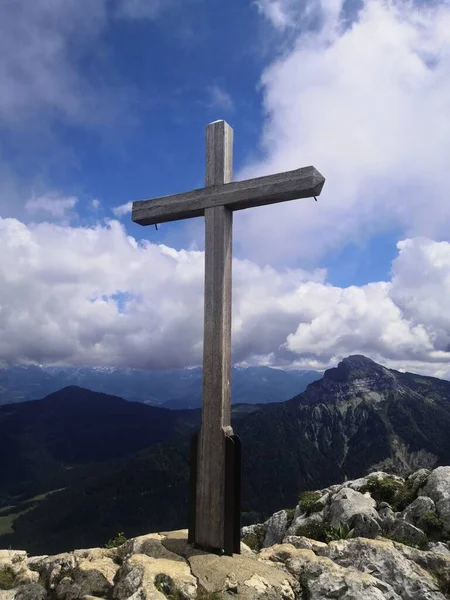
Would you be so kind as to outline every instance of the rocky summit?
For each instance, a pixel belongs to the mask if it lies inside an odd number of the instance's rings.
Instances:
[[[359,479],[302,494],[296,507],[275,513],[264,523],[243,527],[241,553],[232,557],[208,554],[188,545],[186,530],[150,534],[129,540],[116,547],[79,550],[54,556],[28,557],[24,551],[0,550],[0,600],[221,600],[237,598],[249,600],[442,600],[450,598],[450,467],[439,467],[432,471],[422,469],[404,478],[377,471]]]

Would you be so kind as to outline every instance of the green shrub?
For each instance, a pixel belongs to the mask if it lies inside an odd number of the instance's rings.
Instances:
[[[407,480],[403,485],[396,496],[394,509],[398,511],[403,511],[407,506],[413,502],[417,494],[413,490],[413,482]]]
[[[313,521],[312,522],[299,526],[296,531],[296,536],[301,536],[319,541],[324,542],[326,541],[327,529],[322,522]]]
[[[307,515],[309,515],[315,512],[319,512],[323,507],[322,503],[319,501],[321,496],[320,493],[312,491],[306,491],[301,494],[299,499],[301,511]]]
[[[14,588],[15,576],[12,570],[8,567],[1,569],[0,572],[0,590],[8,590]]]
[[[262,540],[261,537],[254,533],[250,533],[242,538],[242,542],[252,549],[253,551],[258,552],[261,550],[263,542],[263,538]]]
[[[128,541],[123,532],[121,532],[116,535],[116,537],[111,539],[105,544],[105,548],[111,549],[112,548],[116,548],[122,545]]]
[[[343,539],[348,539],[353,537],[354,529],[351,529],[348,523],[339,523],[338,527],[331,527],[327,530],[326,535],[326,542]]]
[[[392,506],[396,505],[403,489],[404,485],[402,482],[397,481],[391,477],[387,477],[382,479],[375,478],[369,479],[368,483],[360,489],[361,493],[369,492],[374,500],[379,504],[382,502],[386,502]]]
[[[168,600],[184,600],[184,596],[180,591],[176,589],[173,579],[165,573],[160,573],[156,575],[154,582],[156,589],[160,592],[165,595]]]
[[[443,526],[442,520],[441,520],[438,515],[435,511],[431,511],[423,514],[420,520],[420,525],[426,534],[434,539],[439,538],[439,534],[442,532]]]
[[[292,523],[294,519],[295,511],[294,507],[289,509],[285,509],[285,511],[287,515],[287,527],[289,527]]]
[[[383,533],[383,537],[410,547],[422,550],[426,550],[428,546],[428,537],[424,534],[422,538],[416,543],[415,542],[411,542],[402,538],[391,533]]]

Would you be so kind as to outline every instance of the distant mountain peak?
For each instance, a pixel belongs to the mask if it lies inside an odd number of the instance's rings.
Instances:
[[[328,369],[324,374],[324,378],[330,380],[338,382],[343,382],[375,376],[392,378],[393,374],[386,368],[363,355],[352,355],[345,358],[334,368]]]

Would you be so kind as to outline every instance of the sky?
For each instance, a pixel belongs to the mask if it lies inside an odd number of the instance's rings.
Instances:
[[[186,191],[204,186],[205,124],[223,118],[234,128],[234,178],[238,180],[313,165],[327,178],[319,200],[305,199],[235,212],[233,237],[233,360],[235,364],[323,370],[350,354],[363,354],[390,367],[450,379],[450,203],[446,178],[450,165],[450,0],[64,0],[5,0],[0,6],[0,363],[128,366],[145,369],[183,368],[202,364],[204,229],[202,218],[162,225],[158,231],[131,222],[131,201]]]

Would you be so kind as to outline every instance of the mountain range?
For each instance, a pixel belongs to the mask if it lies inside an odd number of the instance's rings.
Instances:
[[[201,406],[202,377],[202,368],[170,370],[147,371],[128,368],[104,367],[74,367],[54,366],[14,365],[0,368],[0,405],[39,399],[62,388],[74,385],[95,391],[118,396],[126,400],[174,409],[197,408]],[[321,374],[315,371],[284,370],[265,367],[234,367],[232,371],[232,397],[234,403],[264,403],[284,401],[305,389],[309,383],[321,377]]]
[[[14,529],[0,536],[0,546],[26,549],[32,552],[45,553],[102,544],[120,530],[130,537],[146,531],[184,527],[187,521],[188,453],[190,435],[199,425],[200,411],[170,411],[114,399],[117,407],[115,419],[134,424],[122,430],[119,421],[107,423],[109,398],[90,393],[82,410],[76,412],[77,395],[88,394],[83,390],[69,388],[43,401],[0,407],[0,425],[2,432],[11,430],[11,419],[16,420],[16,428],[0,453],[1,464],[5,465],[10,447],[27,463],[39,452],[39,443],[61,468],[44,478],[30,477],[27,491],[6,472],[0,479],[0,498],[12,505],[0,512],[0,519],[10,517]],[[301,491],[320,488],[379,469],[404,474],[416,469],[450,463],[450,382],[388,369],[362,356],[350,356],[289,401],[263,405],[241,405],[233,407],[233,426],[243,443],[243,524],[261,521],[278,509],[296,506]],[[159,435],[147,440],[137,424],[147,418]],[[60,488],[64,489],[21,504],[22,497],[14,498],[14,494],[39,494]],[[89,402],[98,403],[97,420],[90,422]],[[137,407],[141,411],[150,411],[147,417],[124,417]],[[58,439],[65,438],[66,447],[86,445],[86,451],[67,451]],[[21,422],[35,422],[34,433],[23,433]],[[42,416],[44,410],[55,411],[53,424]],[[68,410],[66,404],[73,408],[64,425],[60,415]],[[110,431],[103,445],[118,447],[107,451],[102,447],[102,438]]]

